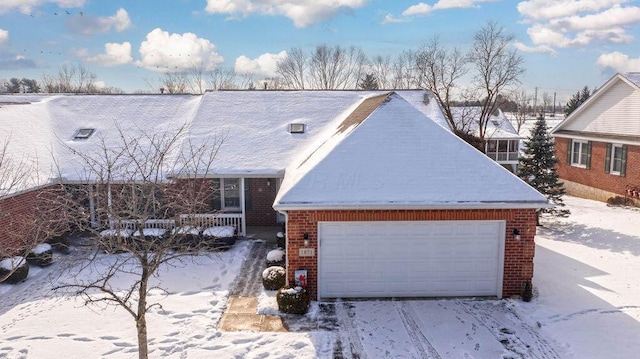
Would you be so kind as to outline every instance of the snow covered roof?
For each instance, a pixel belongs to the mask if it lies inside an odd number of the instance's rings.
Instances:
[[[380,91],[214,91],[200,96],[178,95],[0,95],[0,117],[4,125],[0,140],[8,140],[10,157],[29,162],[37,173],[37,179],[29,186],[42,185],[60,177],[68,181],[91,180],[75,153],[90,153],[100,150],[102,143],[114,143],[120,132],[142,137],[187,126],[186,139],[198,143],[214,137],[222,142],[212,170],[219,176],[281,176],[288,165],[297,158],[307,156],[306,150],[324,141],[327,123],[344,118],[356,108],[362,100],[386,92]],[[420,89],[397,92],[423,114],[442,126],[448,126],[432,94]],[[305,133],[289,133],[289,126],[292,122],[305,124]],[[87,139],[73,138],[80,129],[95,130]]]
[[[491,114],[486,127],[486,138],[491,139],[520,139],[522,138],[509,120],[499,108],[497,114]],[[466,129],[477,135],[479,134],[479,126],[478,122],[482,108],[479,106],[460,106],[456,107],[452,107],[451,109],[454,120],[458,127]]]
[[[337,119],[328,126],[331,130],[330,135],[314,149],[309,156],[291,164],[287,169],[281,188],[275,201],[274,208],[284,210],[305,209],[456,208],[535,208],[547,205],[545,197],[495,162],[431,120],[396,93],[366,99],[352,114],[343,120]]]
[[[550,134],[555,137],[560,137],[631,144],[635,145],[640,144],[640,126],[637,109],[640,105],[640,73],[634,73],[616,74],[607,81],[584,102],[553,129]]]

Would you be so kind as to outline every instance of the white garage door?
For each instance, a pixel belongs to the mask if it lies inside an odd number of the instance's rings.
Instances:
[[[379,297],[487,296],[501,296],[502,285],[505,221],[407,221],[403,222],[319,222],[318,234],[320,240],[319,255],[319,275],[318,282],[320,298]]]

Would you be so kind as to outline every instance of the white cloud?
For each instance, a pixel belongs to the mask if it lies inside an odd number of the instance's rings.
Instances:
[[[616,52],[609,53],[600,55],[596,62],[596,64],[602,67],[608,68],[612,68],[618,72],[638,72],[640,69],[640,58],[629,58],[628,55],[616,51]]]
[[[81,7],[84,6],[85,0],[2,0],[0,3],[0,14],[8,12],[12,10],[17,9],[25,14],[30,14],[32,9],[39,6],[49,3],[55,4],[60,7],[63,8]]]
[[[517,49],[523,52],[528,53],[545,53],[550,54],[554,56],[558,53],[552,48],[548,46],[543,45],[531,47],[524,44],[520,42],[515,42],[514,45]]]
[[[432,12],[436,10],[441,10],[459,8],[470,8],[479,7],[480,3],[500,1],[501,0],[440,0],[433,5],[429,5],[421,2],[415,5],[410,6],[410,7],[403,11],[402,15],[407,16],[422,16],[427,15]]]
[[[217,53],[216,46],[207,39],[199,38],[194,33],[172,34],[157,28],[147,34],[146,39],[141,45],[139,51],[142,59],[135,64],[156,71],[180,71],[190,69],[197,65],[201,65],[208,70],[214,69],[225,59]]]
[[[270,0],[207,0],[205,11],[214,14],[222,14],[247,16],[254,14],[274,16],[278,15],[287,17],[291,19],[296,27],[304,27],[318,23],[331,18],[340,13],[348,12],[367,4],[371,0],[280,0],[276,1]]]
[[[518,9],[526,22],[531,24],[527,31],[533,44],[537,47],[543,46],[557,48],[585,46],[595,43],[608,43],[619,44],[632,42],[635,38],[628,32],[629,28],[640,24],[640,7],[634,6],[622,6],[627,0],[594,0],[588,1],[566,0],[531,0],[518,3]]]
[[[236,73],[243,74],[249,74],[262,75],[268,77],[274,77],[277,75],[276,70],[276,66],[278,61],[288,56],[285,50],[277,54],[266,53],[261,55],[256,59],[251,59],[243,55],[236,58],[234,69]]]
[[[7,30],[1,29],[0,30],[0,46],[1,46],[8,41],[9,37],[9,33]]]
[[[127,64],[133,62],[132,53],[132,48],[130,42],[125,42],[121,44],[115,43],[109,43],[105,44],[105,53],[94,56],[87,56],[86,51],[79,53],[80,57],[83,57],[85,61],[108,67]]]
[[[393,23],[400,23],[409,22],[409,19],[405,18],[399,18],[395,17],[391,14],[387,14],[381,22],[383,25]]]
[[[113,28],[116,32],[121,32],[131,27],[132,23],[126,10],[120,7],[113,16],[103,17],[95,17],[88,15],[72,17],[68,22],[68,26],[72,31],[80,34],[89,35],[100,33],[107,33]]]
[[[534,20],[550,20],[574,15],[585,12],[595,12],[629,2],[629,0],[591,0],[587,1],[581,0],[531,0],[520,2],[517,7],[518,11],[527,19]]]

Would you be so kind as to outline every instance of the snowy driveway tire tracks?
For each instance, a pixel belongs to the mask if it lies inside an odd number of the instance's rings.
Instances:
[[[414,319],[416,316],[409,302],[398,302],[397,309],[411,341],[413,344],[420,358],[431,359],[442,359],[442,358],[431,343],[426,337]]]

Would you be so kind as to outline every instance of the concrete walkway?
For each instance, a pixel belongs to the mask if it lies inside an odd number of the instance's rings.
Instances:
[[[252,240],[251,249],[246,259],[241,268],[238,276],[239,280],[231,292],[227,307],[219,322],[218,329],[222,331],[249,331],[272,332],[285,332],[287,331],[280,316],[264,315],[257,314],[257,306],[258,302],[257,297],[260,293],[262,289],[262,272],[265,267],[266,256],[270,247],[265,241],[256,241]],[[272,237],[275,239],[275,232]]]

